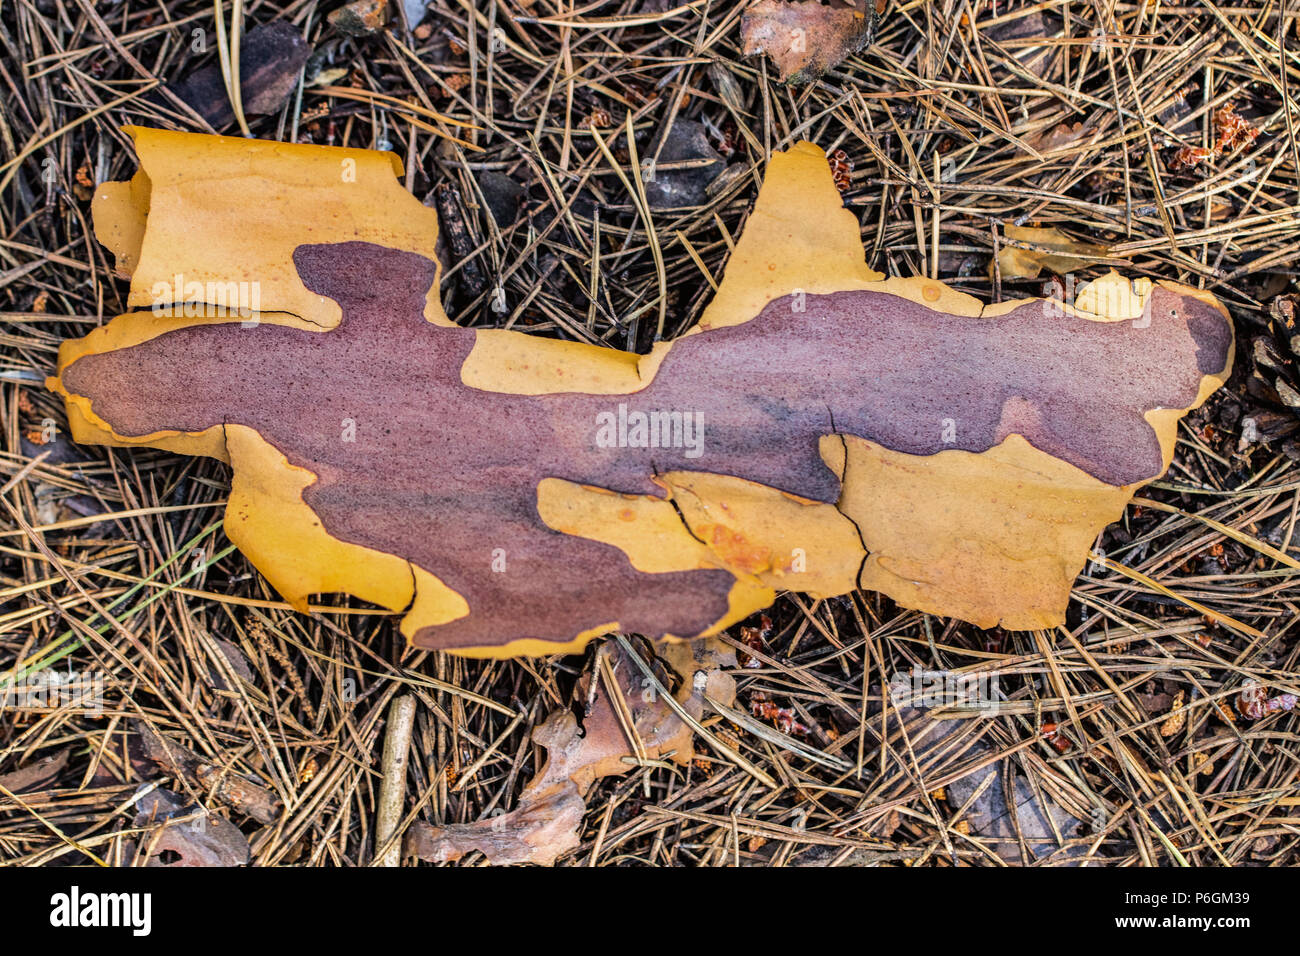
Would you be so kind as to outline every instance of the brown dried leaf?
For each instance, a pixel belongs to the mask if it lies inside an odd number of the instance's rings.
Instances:
[[[877,13],[873,4],[863,9],[852,6],[828,6],[816,0],[761,0],[746,11],[742,19],[741,30],[744,55],[767,54],[777,67],[781,81],[800,85],[814,79],[869,44],[874,37]]]
[[[1072,809],[1056,798],[1068,795],[1068,785],[1058,778],[1050,791],[1045,785],[1054,775],[1050,769],[1040,769],[1032,783],[1013,754],[998,753],[975,721],[936,718],[930,710],[904,705],[891,708],[883,723],[874,717],[866,723],[868,741],[878,742],[882,728],[901,762],[921,778],[937,766],[944,766],[944,775],[969,766],[970,772],[946,784],[944,795],[954,817],[952,828],[970,839],[959,841],[964,848],[974,843],[1012,865],[1040,864],[1074,866],[1087,852],[1086,843],[1079,838],[1081,808]],[[882,820],[872,832],[883,835],[896,829],[899,822]],[[954,753],[962,755],[955,761],[948,763]]]
[[[151,867],[225,867],[246,865],[252,855],[247,840],[237,827],[219,815],[205,812],[185,805],[185,801],[177,794],[161,789],[150,792],[138,801],[134,826],[150,828],[141,841],[150,853],[145,865]]]
[[[56,754],[43,757],[23,767],[0,776],[0,787],[13,793],[39,789],[54,781],[68,762],[70,751],[65,749]]]
[[[1072,124],[1068,123],[1061,123],[1042,133],[1026,138],[1026,142],[1039,152],[1044,153],[1063,148],[1074,143],[1084,136],[1087,131],[1084,122],[1078,121]]]
[[[467,824],[436,827],[422,821],[413,824],[407,836],[407,851],[423,860],[441,863],[455,861],[473,851],[479,851],[496,865],[527,863],[550,866],[558,857],[580,845],[579,833],[586,806],[575,785],[569,784],[522,803],[516,810],[492,816],[488,820]]]
[[[240,68],[241,101],[245,115],[263,115],[278,111],[295,87],[300,72],[310,56],[311,48],[293,24],[281,19],[251,28],[244,36],[241,45]],[[214,63],[190,73],[175,86],[175,92],[215,128],[220,128],[233,122],[235,118],[220,67]]]
[[[136,721],[134,727],[138,733],[143,757],[167,772],[187,781],[196,790],[207,791],[233,809],[263,824],[273,823],[282,808],[279,798],[271,791],[252,782],[244,777],[215,766],[208,760],[172,740],[160,736],[142,721]]]
[[[1008,773],[1000,760],[952,783],[949,787],[949,804],[967,807],[962,817],[969,825],[969,834],[1009,864],[1020,865],[1035,863],[1063,866],[1077,865],[1077,858],[1087,855],[1086,845],[1077,837],[1082,821],[1017,772]]]

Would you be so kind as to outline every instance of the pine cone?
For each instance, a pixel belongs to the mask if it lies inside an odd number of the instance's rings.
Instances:
[[[1291,437],[1300,425],[1296,420],[1300,415],[1300,294],[1286,294],[1273,298],[1268,309],[1268,334],[1256,335],[1250,342],[1250,372],[1246,382],[1247,393],[1262,404],[1275,406],[1272,410],[1265,407],[1248,410],[1243,417],[1242,445],[1258,442],[1270,442]],[[1284,441],[1283,449],[1290,457],[1300,457],[1300,449],[1294,441]]]
[[[1260,400],[1282,405],[1300,415],[1300,295],[1288,294],[1275,297],[1269,305],[1269,335],[1256,336],[1251,342],[1251,377],[1248,381],[1248,389],[1253,396]]]

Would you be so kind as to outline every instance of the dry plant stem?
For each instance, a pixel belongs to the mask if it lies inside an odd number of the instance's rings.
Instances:
[[[407,770],[417,698],[410,694],[393,699],[389,711],[389,721],[385,736],[382,758],[382,776],[376,825],[375,844],[378,852],[374,862],[375,866],[396,867],[400,865],[401,845],[400,834],[396,833],[405,799]]]

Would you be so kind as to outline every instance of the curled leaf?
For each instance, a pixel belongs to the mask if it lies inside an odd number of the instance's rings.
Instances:
[[[1126,259],[1113,255],[1108,247],[1076,240],[1054,227],[1042,228],[1007,225],[1004,230],[1005,241],[999,248],[997,260],[999,270],[1003,278],[1035,278],[1045,271],[1060,275],[1095,265],[1125,264]]]

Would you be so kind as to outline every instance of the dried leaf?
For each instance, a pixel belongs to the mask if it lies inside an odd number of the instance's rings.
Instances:
[[[777,67],[780,80],[794,84],[809,82],[871,43],[874,38],[877,15],[874,5],[858,6],[854,5],[834,6],[815,0],[760,0],[747,9],[742,19],[741,30],[744,55],[766,54]]]
[[[1073,123],[1061,123],[1040,134],[1026,138],[1026,142],[1041,153],[1045,153],[1064,148],[1074,144],[1088,132],[1083,121],[1077,121]]]
[[[438,828],[419,820],[409,829],[406,844],[407,852],[425,861],[438,863],[453,862],[474,851],[480,852],[495,865],[521,864],[552,865],[558,857],[580,846],[580,829],[587,806],[573,784],[558,786],[550,792],[534,796],[514,811],[493,816],[479,823],[447,825]]]
[[[898,758],[921,770],[940,762],[948,773],[957,769],[946,762],[954,752],[960,754],[960,764],[976,768],[946,785],[944,799],[964,829],[953,826],[1009,864],[1047,863],[1072,866],[1088,849],[1079,836],[1082,819],[1050,794],[1045,787],[1053,772],[1041,767],[1034,783],[1023,773],[1015,757],[990,758],[995,749],[973,721],[936,719],[923,710],[905,705],[890,713],[887,725],[891,736],[903,741],[900,726],[906,729],[909,756]],[[1064,790],[1064,780],[1055,782]]]
[[[54,781],[66,766],[70,756],[70,750],[66,749],[55,754],[43,757],[16,770],[0,775],[0,787],[12,793],[17,793],[39,789]]]
[[[134,827],[148,829],[140,843],[150,852],[146,865],[152,867],[226,867],[246,865],[250,861],[251,851],[247,840],[238,828],[220,816],[199,808],[189,807],[179,795],[159,788],[147,794],[138,801]]]
[[[1046,863],[1075,866],[1088,847],[1080,837],[1081,817],[1048,792],[1045,785],[1051,778],[1051,769],[1039,768],[1036,783],[1024,775],[1015,756],[998,756],[986,736],[990,725],[971,720],[937,719],[924,709],[906,705],[890,707],[883,726],[877,716],[865,721],[865,732],[870,742],[879,742],[878,734],[883,730],[893,759],[905,767],[910,778],[923,781],[940,766],[945,776],[970,766],[970,772],[946,784],[944,798],[951,813],[953,829],[971,840],[953,840],[964,849],[975,843],[1010,864]],[[877,829],[883,834],[898,826],[882,815]],[[1064,794],[1066,782],[1057,778],[1054,782]]]
[[[265,115],[279,110],[295,87],[300,73],[311,52],[311,48],[294,25],[281,19],[251,28],[242,38],[240,56],[241,100],[245,115]],[[219,64],[214,63],[193,72],[175,86],[175,92],[218,130],[233,122],[235,118]]]
[[[653,208],[692,207],[707,201],[709,183],[723,171],[724,161],[710,143],[707,132],[701,123],[677,117],[667,131],[660,129],[646,151],[647,160],[642,173],[647,200]],[[683,168],[665,168],[674,164],[682,164]]]
[[[231,771],[221,768],[173,740],[163,737],[155,732],[144,721],[134,721],[133,728],[137,731],[142,756],[168,773],[186,780],[194,789],[208,792],[239,813],[244,814],[264,824],[274,823],[282,808],[280,800],[273,792]]]
[[[1060,75],[1061,65],[1060,47],[1050,41],[1061,35],[1063,21],[1060,15],[1036,5],[1026,5],[1004,13],[992,7],[992,22],[980,31],[985,38],[1001,45],[1019,61],[1021,68],[1038,77],[1046,79]],[[990,58],[991,75],[996,84],[1022,82],[1020,72],[1009,69],[996,59]]]
[[[1034,863],[1056,865],[1076,865],[1073,861],[1087,853],[1087,847],[1078,837],[1082,821],[1032,786],[1025,776],[1017,772],[1008,773],[1003,761],[998,761],[949,785],[948,802],[953,807],[967,807],[962,817],[968,823],[970,836],[990,849],[1006,862],[1014,865]]]
[[[1044,271],[1062,275],[1094,265],[1122,264],[1127,260],[1113,255],[1107,246],[1078,241],[1054,227],[1042,228],[1007,225],[1004,230],[1005,241],[999,248],[997,259],[998,268],[1003,278],[1036,278]]]

